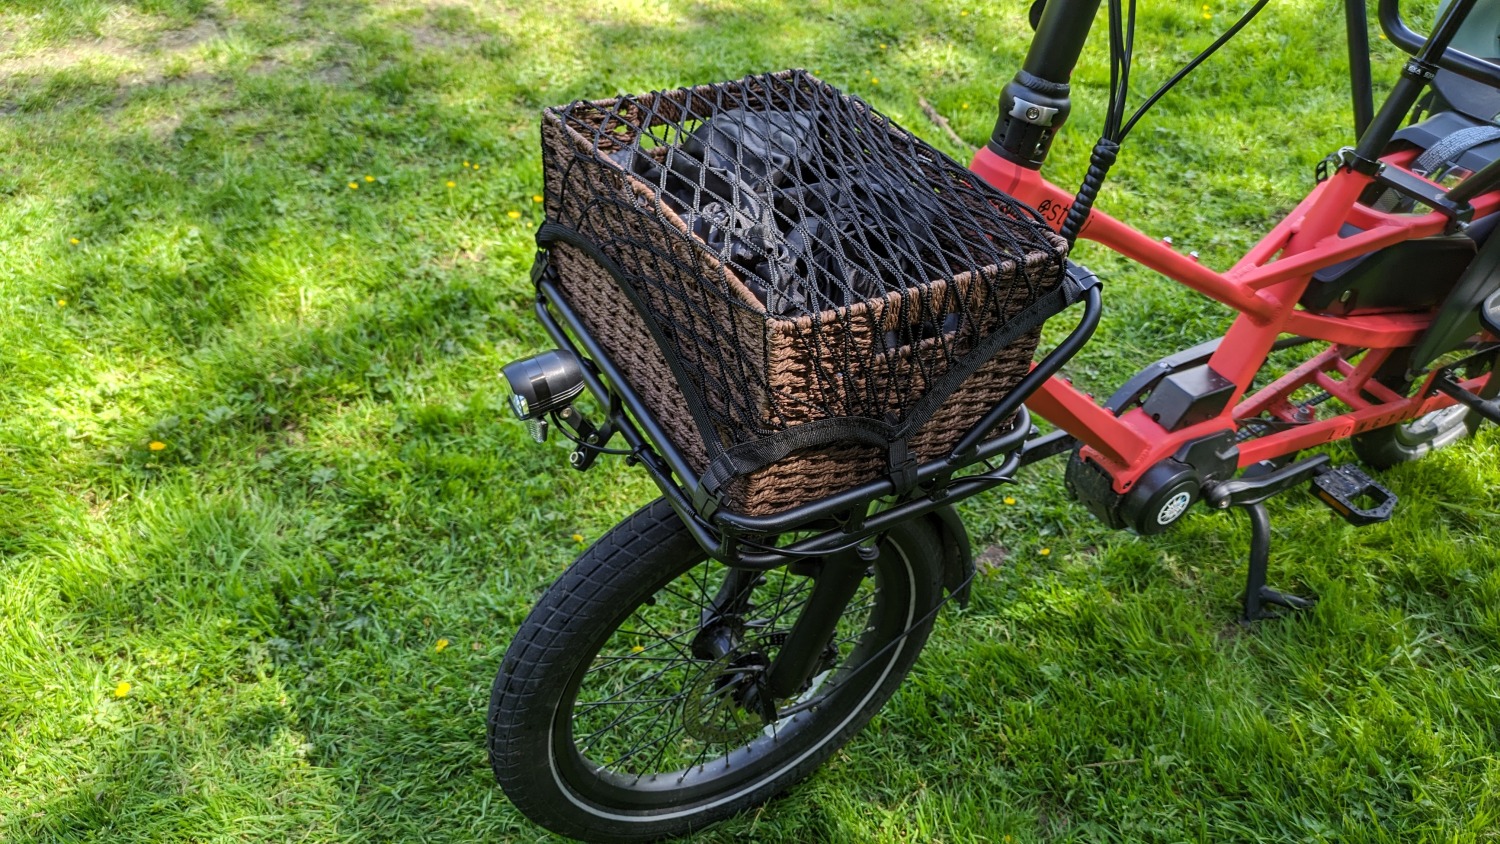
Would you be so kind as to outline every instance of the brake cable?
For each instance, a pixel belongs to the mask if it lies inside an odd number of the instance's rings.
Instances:
[[[1128,0],[1128,11],[1122,8],[1122,0],[1109,0],[1111,81],[1104,132],[1092,151],[1088,170],[1068,213],[1061,232],[1071,247],[1088,219],[1099,191],[1118,155],[1120,145],[1139,121],[1161,98],[1236,35],[1268,4],[1269,0],[1259,0],[1214,42],[1181,68],[1155,91],[1136,109],[1128,120],[1124,120],[1133,52],[1136,17],[1136,0]]]

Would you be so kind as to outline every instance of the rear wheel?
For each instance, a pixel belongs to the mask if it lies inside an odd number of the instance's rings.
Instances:
[[[790,696],[768,700],[761,682],[817,586],[816,565],[756,573],[730,569],[706,557],[672,510],[659,499],[617,526],[581,556],[547,592],[514,637],[494,684],[489,719],[489,754],[498,781],[516,806],[534,821],[560,834],[595,841],[638,841],[687,833],[768,799],[811,772],[867,722],[898,686],[925,641],[940,594],[940,539],[921,519],[898,526],[886,534],[802,687]]]
[[[1473,434],[1484,419],[1461,404],[1427,414],[1407,422],[1381,428],[1351,437],[1350,444],[1359,459],[1373,468],[1383,469],[1419,459],[1437,449],[1451,445]],[[1500,393],[1500,380],[1490,375],[1478,391],[1482,398],[1492,398]],[[1493,359],[1482,364],[1476,364],[1465,373],[1467,377],[1475,377],[1493,366]],[[1399,389],[1409,388],[1410,384],[1390,385]]]

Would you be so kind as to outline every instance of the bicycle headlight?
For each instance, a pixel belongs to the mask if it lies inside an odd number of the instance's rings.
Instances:
[[[547,414],[569,405],[584,389],[581,364],[577,356],[567,350],[555,349],[503,366],[502,373],[511,392],[510,401],[512,410],[518,419],[527,423],[531,435],[538,442],[544,442],[547,435]]]

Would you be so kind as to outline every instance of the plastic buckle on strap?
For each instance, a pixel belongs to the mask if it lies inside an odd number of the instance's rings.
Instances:
[[[536,254],[530,273],[531,280],[534,287],[539,286],[540,283],[550,266],[550,262],[549,251],[545,248],[539,248]]]
[[[689,490],[689,498],[695,513],[706,522],[721,506],[720,493],[729,477],[720,473],[720,467],[716,464],[711,464],[708,469]]]
[[[1357,155],[1354,147],[1346,146],[1330,154],[1316,166],[1316,181],[1322,183],[1338,171],[1346,169],[1369,176],[1375,176],[1383,166],[1380,162],[1367,159]]]
[[[907,440],[903,438],[890,444],[888,454],[888,462],[890,478],[895,486],[895,494],[899,497],[904,497],[916,488],[918,482],[917,461],[909,449]]]

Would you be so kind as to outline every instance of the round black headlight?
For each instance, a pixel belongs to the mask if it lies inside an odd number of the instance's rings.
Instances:
[[[581,364],[577,356],[567,350],[555,349],[503,366],[502,373],[511,391],[511,407],[518,419],[528,421],[543,418],[549,413],[567,406],[583,391],[584,385]]]

